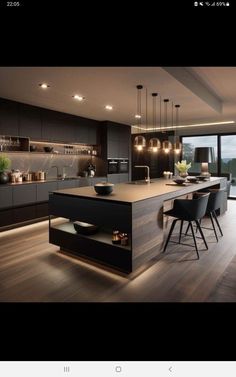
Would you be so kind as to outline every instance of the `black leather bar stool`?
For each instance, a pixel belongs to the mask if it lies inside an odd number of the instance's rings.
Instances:
[[[173,207],[171,210],[164,212],[165,215],[171,216],[176,218],[172,223],[163,251],[163,254],[166,250],[167,246],[169,242],[175,226],[178,221],[181,221],[180,227],[179,240],[180,244],[183,225],[184,221],[188,221],[188,225],[191,229],[192,235],[193,235],[194,243],[198,260],[199,256],[198,249],[196,239],[193,228],[192,222],[196,222],[195,223],[198,228],[207,250],[208,248],[205,238],[200,225],[199,220],[205,215],[210,194],[211,193],[204,193],[190,200],[188,199],[175,199]]]
[[[217,217],[216,211],[219,209],[223,200],[225,190],[223,189],[209,189],[202,192],[198,192],[194,194],[196,196],[201,195],[206,193],[204,192],[209,192],[210,194],[208,202],[206,211],[206,215],[210,217],[212,228],[201,226],[204,230],[205,229],[213,230],[217,241],[218,243],[218,237],[215,224],[216,223],[217,226],[222,237],[223,233]],[[189,225],[186,230],[185,234],[187,234],[189,229]],[[198,229],[197,227],[196,231],[196,233]],[[214,224],[214,219],[215,221],[215,223]]]

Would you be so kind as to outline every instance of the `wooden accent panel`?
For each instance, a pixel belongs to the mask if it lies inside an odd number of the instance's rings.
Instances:
[[[153,256],[158,254],[162,244],[163,240],[163,202],[162,198],[151,198],[151,199],[134,203],[132,207],[132,250],[133,266],[133,270],[141,265]]]

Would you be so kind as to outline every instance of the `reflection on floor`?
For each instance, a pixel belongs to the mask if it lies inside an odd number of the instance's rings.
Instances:
[[[22,302],[26,301],[47,302],[66,302],[70,301],[77,302],[160,302],[174,301],[189,302],[194,301],[198,302],[211,301],[236,301],[236,241],[235,233],[236,225],[236,201],[228,201],[228,211],[220,219],[224,235],[217,244],[212,231],[206,230],[205,233],[210,250],[204,250],[204,245],[200,243],[200,260],[195,260],[195,252],[193,247],[170,244],[165,254],[158,255],[151,267],[134,279],[122,277],[63,255],[58,252],[58,247],[48,243],[48,223],[44,222],[0,233],[0,302]],[[191,243],[193,241],[188,237],[187,242]]]

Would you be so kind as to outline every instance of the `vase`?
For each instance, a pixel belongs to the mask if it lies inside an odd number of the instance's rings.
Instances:
[[[9,178],[8,174],[4,172],[0,172],[0,184],[5,184],[9,182]]]
[[[188,174],[187,172],[180,172],[179,175],[180,177],[185,178],[189,175]]]

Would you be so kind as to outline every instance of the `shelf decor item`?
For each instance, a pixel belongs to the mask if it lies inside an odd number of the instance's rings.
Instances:
[[[179,176],[183,178],[188,176],[188,171],[191,167],[191,161],[188,165],[186,161],[187,160],[182,160],[181,162],[177,161],[179,162],[175,163],[175,167],[176,167],[179,173]]]
[[[9,177],[6,171],[10,166],[11,165],[11,161],[7,156],[6,154],[2,154],[0,157],[0,184],[5,184],[9,182]]]

